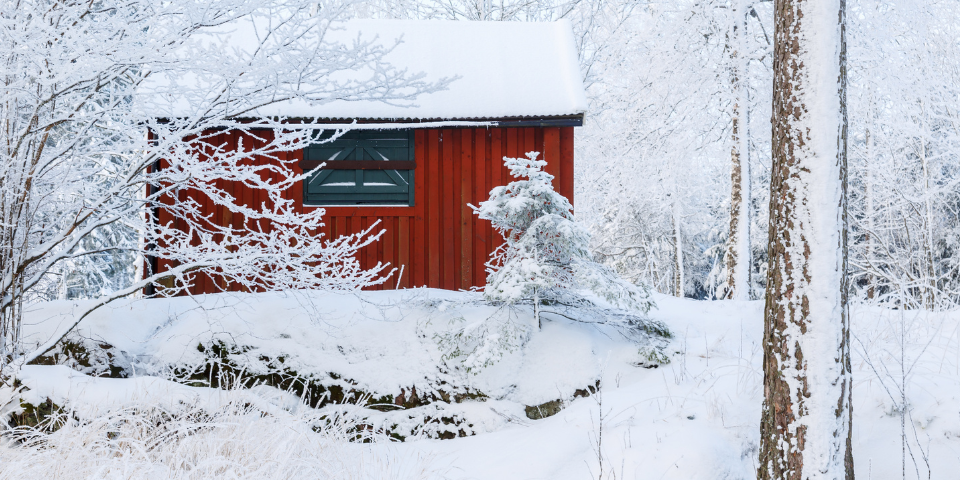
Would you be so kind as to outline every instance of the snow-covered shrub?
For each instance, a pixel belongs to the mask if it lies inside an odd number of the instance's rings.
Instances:
[[[443,354],[444,361],[453,363],[466,371],[474,374],[500,360],[505,353],[519,350],[529,339],[533,329],[531,323],[519,320],[519,311],[510,304],[504,304],[490,316],[479,318],[467,318],[461,315],[449,319],[452,329],[438,333],[434,336]]]
[[[433,335],[443,353],[443,359],[447,364],[474,374],[500,361],[505,355],[526,350],[525,346],[538,331],[536,324],[528,320],[530,311],[518,304],[502,303],[494,312],[481,315],[452,315],[446,318],[447,328]],[[638,346],[639,363],[646,365],[656,365],[670,363],[664,351],[672,335],[668,327],[659,321],[653,320],[641,313],[599,306],[587,301],[577,303],[548,303],[538,311],[552,320],[590,325],[607,335],[621,336]],[[455,304],[440,305],[442,309],[460,312],[480,309],[484,306],[489,307],[489,299],[479,299]]]
[[[390,441],[387,437],[369,433],[359,425],[349,423],[343,418],[332,419],[303,405],[289,410],[272,408],[250,391],[233,390],[233,400],[213,407],[187,404],[166,408],[150,403],[107,411],[88,418],[67,412],[52,415],[36,426],[24,426],[2,432],[0,439],[0,479],[76,479],[80,478],[193,479],[227,478],[236,479],[406,479],[439,478],[430,468],[428,459],[398,455],[381,442]],[[352,443],[360,434],[375,445]]]
[[[532,300],[538,325],[540,303],[581,304],[594,304],[587,297],[593,295],[618,308],[646,313],[653,305],[647,290],[625,281],[609,268],[595,261],[589,251],[590,235],[586,229],[575,221],[569,201],[553,189],[552,181],[554,177],[542,170],[547,162],[537,159],[539,152],[527,152],[527,158],[503,158],[514,178],[525,178],[493,189],[489,200],[481,203],[474,211],[482,219],[490,220],[493,226],[504,238],[505,244],[493,254],[487,265],[488,277],[484,294],[488,300],[511,304]]]
[[[16,388],[5,383],[0,383],[0,419],[7,420],[19,407],[20,391],[22,387]],[[2,445],[2,439],[0,439],[0,445]]]

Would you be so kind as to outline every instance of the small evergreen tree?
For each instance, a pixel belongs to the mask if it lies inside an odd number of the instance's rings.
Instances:
[[[473,207],[479,218],[490,220],[494,228],[503,236],[505,243],[493,253],[487,265],[487,285],[483,293],[488,300],[511,304],[523,301],[533,301],[536,324],[540,325],[540,303],[561,304],[577,304],[592,303],[587,296],[591,293],[620,308],[648,312],[653,304],[646,289],[627,282],[610,269],[594,260],[589,250],[590,235],[584,227],[575,222],[570,202],[553,189],[552,181],[554,177],[541,170],[547,162],[536,159],[540,152],[528,152],[526,158],[503,158],[514,178],[526,178],[493,189],[489,200],[480,203],[479,207]]]

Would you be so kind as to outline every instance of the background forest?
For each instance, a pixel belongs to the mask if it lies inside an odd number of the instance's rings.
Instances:
[[[578,218],[593,230],[593,252],[631,281],[667,294],[697,298],[760,298],[764,289],[769,195],[772,2],[739,0],[644,2],[632,0],[409,1],[375,0],[354,3],[345,17],[529,21],[569,20],[574,24],[583,76],[591,104],[584,127],[577,130],[575,205]],[[960,93],[960,7],[951,1],[857,0],[848,2],[848,89],[850,169],[851,270],[854,297],[914,307],[941,308],[960,302],[960,262],[953,253],[960,247],[960,113],[957,106]],[[47,290],[47,298],[93,298],[130,283],[137,273],[134,259],[106,251],[77,258]],[[136,242],[136,233],[116,225],[85,241],[92,252],[98,245]]]
[[[836,373],[839,380],[810,383],[830,395],[832,438],[850,438],[860,478],[934,478],[959,467],[960,341],[960,144],[960,4],[946,0],[845,0],[815,4],[836,30],[812,30],[839,62],[776,51],[778,88],[774,91],[773,0],[503,0],[302,0],[197,2],[15,0],[0,7],[6,89],[0,107],[7,137],[0,169],[0,415],[0,478],[103,478],[105,471],[141,478],[223,478],[340,478],[583,478],[753,478],[770,456],[769,380],[791,371]],[[379,238],[376,228],[317,243],[323,209],[298,210],[281,192],[307,177],[245,160],[252,155],[292,163],[287,153],[311,144],[314,126],[293,128],[264,112],[254,124],[236,120],[262,107],[298,100],[318,105],[343,99],[411,103],[456,81],[421,77],[389,62],[390,44],[317,42],[338,21],[361,18],[570,22],[590,105],[575,136],[575,222],[537,159],[506,161],[519,178],[474,209],[508,240],[494,256],[485,293],[428,288],[358,291],[388,281],[393,264],[361,268],[358,252]],[[779,129],[784,111],[810,113],[798,127],[839,134],[817,144],[848,160],[830,166],[810,155],[792,167],[821,175],[786,175],[783,134],[771,159],[774,98]],[[773,364],[770,319],[810,298],[822,310],[792,309],[812,318],[841,314],[823,333],[798,335],[796,352]],[[241,287],[228,294],[182,296],[191,280],[212,272]],[[784,81],[783,66],[798,58],[818,75],[840,83]],[[253,131],[261,127],[275,134],[239,136],[252,150],[220,148],[214,139],[224,129]],[[823,87],[836,104],[802,101],[802,108],[782,108],[787,84],[801,97]],[[194,191],[229,211],[234,223],[208,222]],[[258,205],[233,196],[222,181],[239,182],[269,200]],[[235,28],[255,41],[226,50],[219,38]],[[531,39],[557,40],[532,34],[513,44],[536,65]],[[779,214],[780,237],[768,237],[769,210]],[[812,281],[806,266],[826,264],[828,276]],[[337,80],[363,64],[375,75]],[[783,1],[778,8],[778,45],[785,30]],[[131,298],[152,290],[160,299]],[[369,446],[336,447],[359,439]],[[776,170],[771,208],[771,164]]]

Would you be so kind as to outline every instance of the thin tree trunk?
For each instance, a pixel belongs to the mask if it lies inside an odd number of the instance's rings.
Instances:
[[[540,318],[540,305],[539,290],[535,290],[534,299],[534,315],[538,330],[542,329],[542,326]]]
[[[924,283],[926,291],[923,296],[925,307],[930,310],[934,308],[936,293],[934,236],[933,229],[934,218],[932,200],[929,163],[926,153],[926,144],[923,134],[923,124],[921,123],[921,132],[919,140],[919,152],[924,180],[924,233],[925,239],[924,246],[926,250],[924,272],[926,278]],[[921,101],[921,122],[923,121],[923,105]]]
[[[678,194],[675,194],[672,210],[673,230],[675,252],[674,259],[674,292],[677,297],[684,297],[684,284],[685,282],[684,273],[683,245],[680,225],[681,215]]]
[[[866,129],[865,133],[866,147],[866,176],[864,188],[865,213],[867,228],[865,243],[865,257],[867,265],[871,269],[871,273],[867,273],[866,277],[867,287],[867,298],[872,299],[876,296],[875,287],[876,280],[872,272],[874,249],[874,239],[873,235],[874,229],[875,202],[873,188],[873,174],[874,162],[872,156],[874,151],[873,146],[873,138],[869,129]]]
[[[743,84],[746,73],[745,63],[739,52],[744,50],[743,45],[745,22],[745,12],[742,6],[742,0],[737,0],[734,4],[732,33],[730,58],[732,71],[731,84],[735,97],[733,104],[731,119],[731,204],[729,234],[724,261],[727,274],[726,284],[723,290],[722,299],[749,300],[751,259],[750,240],[750,208],[751,202],[749,152],[747,131],[748,123],[741,124],[741,107],[745,110],[750,107],[742,100],[746,89]]]
[[[851,387],[847,298],[845,44],[844,40],[845,0],[775,0],[775,31],[773,125],[770,220],[764,339],[764,401],[762,410],[758,478],[765,480],[853,479]]]

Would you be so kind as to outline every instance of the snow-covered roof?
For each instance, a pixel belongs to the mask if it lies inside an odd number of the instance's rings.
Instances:
[[[335,100],[331,102],[311,102],[301,99],[276,103],[256,109],[252,116],[273,116],[333,119],[408,120],[478,120],[529,117],[575,116],[585,113],[587,106],[571,25],[566,21],[546,23],[397,20],[355,20],[345,22],[342,29],[327,33],[327,39],[352,44],[358,37],[367,40],[374,39],[389,48],[399,39],[401,43],[385,56],[387,62],[412,74],[424,72],[426,81],[436,81],[446,77],[457,77],[446,90],[421,95],[411,102],[397,105],[378,101]],[[185,96],[166,104],[166,112],[176,117],[180,111],[192,111]],[[245,29],[241,28],[227,35],[218,34],[217,38],[234,46],[250,41],[242,37]],[[176,84],[189,82],[178,77]]]

